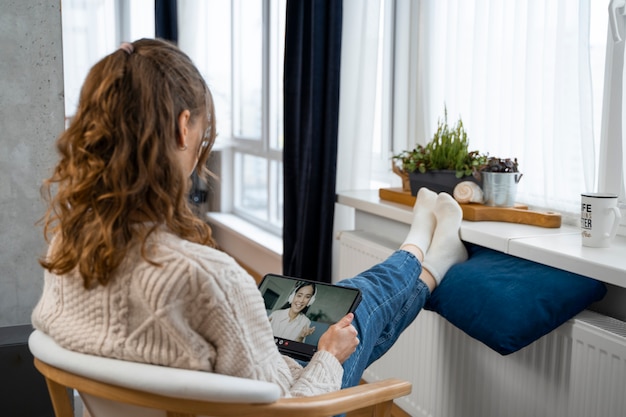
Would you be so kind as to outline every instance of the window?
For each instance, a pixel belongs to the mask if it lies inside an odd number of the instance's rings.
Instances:
[[[370,108],[361,103],[357,119],[374,118],[378,112],[374,103],[393,103],[379,107],[384,120],[390,120],[390,129],[380,129],[384,146],[385,134],[390,136],[388,148],[394,153],[429,141],[446,106],[452,121],[461,116],[469,135],[470,147],[500,157],[517,157],[524,176],[518,187],[518,200],[535,207],[559,211],[572,223],[579,215],[580,192],[595,190],[602,169],[608,169],[610,178],[622,177],[622,164],[608,164],[600,159],[600,144],[603,110],[605,52],[607,48],[608,0],[600,3],[588,0],[573,2],[563,9],[561,2],[424,0],[380,0],[374,10],[361,2],[347,0],[344,4],[344,31],[342,49],[342,69],[357,62],[356,68],[372,68],[365,51],[359,55],[354,51],[366,48],[364,38],[350,33],[381,33],[380,42],[370,47],[370,54],[376,54],[379,67],[378,85],[383,93],[374,99]],[[367,140],[371,141],[374,161],[380,141],[363,131],[342,106],[340,125],[350,126],[340,137],[359,137],[359,142],[349,151],[354,153]],[[371,175],[370,184],[399,186],[400,179],[390,173],[390,162],[385,175]],[[391,50],[392,86],[384,87],[387,55]],[[372,85],[371,79],[363,78],[358,86],[351,89],[354,96]],[[349,75],[342,78],[342,101],[346,96],[344,89],[357,77]]]
[[[283,146],[282,119],[282,81],[286,0],[178,0],[179,46],[193,59],[213,92],[216,109],[218,137],[216,148],[222,156],[220,180],[224,185],[221,197],[233,212],[277,234],[282,231],[282,150]],[[82,83],[89,69],[100,59],[117,48],[122,41],[154,36],[154,0],[63,0],[63,24],[66,113],[69,118],[74,113]]]
[[[390,153],[392,138],[392,119],[394,115],[393,107],[394,55],[394,36],[393,1],[381,1],[377,35],[378,39],[377,53],[377,59],[375,99],[372,151],[372,186],[376,188],[388,186],[387,179],[390,168],[390,157],[394,153]]]
[[[419,10],[420,39],[418,43],[418,90],[422,92],[418,109],[428,116],[421,134],[425,140],[433,133],[433,123],[442,115],[444,104],[453,119],[462,115],[473,148],[500,157],[517,157],[524,176],[518,187],[518,200],[536,207],[548,208],[575,215],[579,211],[580,193],[594,188],[600,130],[600,121],[604,71],[604,55],[608,17],[605,8],[592,7],[591,1],[574,2],[565,9],[556,3],[540,3],[525,1],[507,3],[499,1],[462,2],[450,1],[422,1]]]
[[[337,190],[363,188],[362,178],[338,185],[354,172],[372,172],[365,187],[393,185],[400,180],[390,173],[390,155],[430,139],[445,104],[452,119],[462,117],[469,134],[471,147],[495,156],[518,157],[524,177],[518,187],[518,200],[534,206],[577,215],[580,192],[595,189],[599,178],[623,177],[622,164],[604,163],[600,147],[607,38],[608,2],[581,0],[563,9],[559,2],[424,0],[381,0],[374,2],[346,0],[344,4],[341,98],[352,100],[340,109],[340,153],[348,137],[355,142],[348,149],[351,163],[364,162],[365,168],[351,167],[339,175]],[[218,135],[217,150],[221,152],[222,207],[279,235],[282,229],[282,174],[282,79],[286,0],[179,0],[179,45],[198,65],[213,93],[216,105]],[[66,115],[73,114],[82,80],[90,67],[101,57],[115,49],[121,41],[154,35],[154,0],[126,2],[121,0],[63,0],[64,63],[66,87]]]
[[[286,0],[210,0],[206,1],[190,0],[178,0],[179,18],[186,25],[179,25],[179,46],[190,55],[205,77],[215,99],[218,136],[216,150],[222,149],[222,170],[219,175],[222,182],[233,187],[222,187],[221,198],[228,201],[224,206],[231,208],[234,213],[276,234],[280,234],[282,229],[283,194],[282,161],[283,137],[282,106],[282,81]]]
[[[134,40],[144,37],[154,37],[154,0],[136,0],[129,2],[122,0],[62,0],[63,64],[64,68],[65,108],[66,119],[72,116],[76,109],[82,84],[90,68],[99,60],[116,49],[122,41]]]

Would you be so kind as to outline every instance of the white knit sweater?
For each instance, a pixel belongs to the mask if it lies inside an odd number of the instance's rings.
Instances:
[[[166,232],[159,232],[152,235],[149,257],[163,266],[157,267],[142,259],[137,248],[129,254],[114,278],[108,285],[86,290],[78,273],[59,276],[45,272],[43,294],[32,315],[33,326],[48,334],[64,347],[84,353],[132,361],[213,372],[273,382],[280,386],[284,396],[308,396],[340,389],[343,370],[336,358],[327,352],[317,352],[307,367],[303,369],[297,362],[280,354],[276,348],[262,297],[254,281],[232,258],[220,251],[186,241]]]

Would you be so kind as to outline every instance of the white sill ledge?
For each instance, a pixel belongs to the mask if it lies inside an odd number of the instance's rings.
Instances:
[[[461,228],[461,238],[465,241],[483,246],[515,256],[586,276],[626,289],[626,237],[617,236],[610,248],[589,248],[581,246],[579,229],[575,227],[565,225],[557,229],[545,228],[527,225],[499,222],[477,222],[463,221]],[[398,234],[397,224],[410,224],[412,219],[412,211],[411,207],[378,199],[378,190],[362,190],[358,191],[345,191],[337,194],[337,203],[352,207],[356,210],[356,218],[357,228],[362,228],[366,223],[368,231],[387,238],[395,238],[390,233]],[[365,223],[359,224],[359,214],[363,217]]]
[[[235,215],[228,213],[208,212],[207,217],[210,223],[231,229],[242,237],[246,238],[274,256],[282,256],[283,250],[283,243],[282,238],[266,231],[246,221]]]
[[[212,227],[214,237],[221,249],[230,254],[256,273],[261,276],[271,272],[279,274],[282,270],[282,261],[283,245],[282,238],[266,231],[230,213],[206,212],[207,221]]]

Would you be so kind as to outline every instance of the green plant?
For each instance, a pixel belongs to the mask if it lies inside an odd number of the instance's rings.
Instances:
[[[482,180],[481,172],[504,173],[519,173],[519,165],[516,157],[512,159],[508,158],[488,157],[486,161],[478,168],[474,175],[478,180]],[[520,173],[516,182],[524,175]]]
[[[489,157],[485,163],[479,169],[479,171],[490,172],[501,172],[505,173],[510,172],[519,172],[517,158],[512,159],[506,158]]]
[[[460,117],[455,127],[448,126],[447,109],[444,108],[444,120],[439,119],[437,129],[432,140],[425,145],[418,145],[412,150],[406,150],[392,157],[394,163],[400,166],[403,171],[408,173],[417,171],[421,173],[434,170],[455,170],[457,178],[474,174],[480,167],[485,165],[487,161],[487,155],[482,154],[478,151],[469,151],[468,137]]]
[[[331,320],[329,316],[325,313],[320,310],[315,311],[317,312],[310,312],[306,315],[311,321],[324,322],[331,322]]]

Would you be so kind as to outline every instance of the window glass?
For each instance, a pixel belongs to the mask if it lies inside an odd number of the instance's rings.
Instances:
[[[122,41],[133,41],[140,38],[149,37],[154,37],[154,0],[136,0],[128,3],[122,0],[62,0],[62,20],[63,54],[65,108],[66,118],[71,117],[75,112],[79,99],[80,89],[88,72],[94,64],[106,55],[114,51]]]
[[[234,65],[233,72],[234,122],[234,136],[237,137],[261,140],[262,131],[262,100],[263,94],[262,77],[264,73],[263,68],[263,41],[264,37],[263,24],[263,2],[259,0],[237,0],[234,5],[233,58]]]
[[[216,116],[216,126],[219,142],[227,141],[232,135],[232,67],[231,63],[232,59],[232,6],[230,1],[218,0],[178,0],[179,20],[185,22],[184,27],[179,27],[179,47],[190,56],[207,82],[213,97]]]
[[[372,137],[372,177],[369,184],[373,188],[390,187],[389,178],[390,156],[392,128],[390,124],[393,113],[392,101],[393,97],[393,78],[392,74],[393,68],[393,5],[391,0],[383,0],[380,5],[380,13],[378,27],[378,37],[376,83],[375,88],[376,92],[374,108],[374,119]]]
[[[221,188],[221,205],[279,235],[282,227],[282,154],[283,142],[282,89],[285,15],[286,0],[177,0],[179,28],[179,47],[190,56],[206,80],[212,92],[216,111],[217,146],[233,147],[234,152],[222,152],[221,171],[216,173],[221,183],[234,185]],[[69,117],[75,112],[81,85],[89,69],[101,58],[119,47],[120,42],[145,37],[154,37],[154,0],[140,0],[129,2],[122,0],[62,0],[66,113]]]
[[[283,66],[284,48],[285,20],[286,0],[279,0],[271,2],[271,9],[270,20],[275,23],[270,25],[270,90],[269,139],[269,145],[272,150],[282,151],[284,139],[283,132],[283,76],[284,64]]]
[[[91,1],[79,0],[62,0],[63,65],[64,71],[65,115],[70,118],[75,112],[78,103],[81,86],[90,68],[102,57],[114,50],[118,25],[115,15],[115,0],[95,0]]]
[[[237,198],[238,206],[249,215],[254,217],[259,220],[268,221],[268,179],[268,159],[255,156],[249,154],[237,153],[236,156],[235,171],[242,174],[238,183]]]
[[[205,78],[212,91],[215,103],[218,135],[216,146],[230,148],[232,152],[222,152],[221,171],[217,173],[221,184],[233,184],[221,188],[221,207],[238,215],[271,232],[280,234],[282,227],[282,155],[283,141],[282,90],[284,42],[285,0],[178,0],[179,19],[187,23],[179,29],[179,46],[191,56]]]
[[[269,190],[270,194],[270,220],[271,224],[282,229],[283,221],[283,198],[284,194],[283,181],[283,165],[281,161],[277,161],[271,161],[270,184],[275,185]]]
[[[235,152],[235,172],[243,173],[236,181],[235,190],[237,213],[253,222],[261,222],[266,224],[266,229],[274,231],[281,231],[283,222],[283,166],[281,161],[274,160],[239,152]]]
[[[154,0],[134,0],[126,2],[127,1],[122,0],[122,4],[127,5],[129,12],[129,18],[130,24],[127,30],[129,36],[120,38],[120,41],[132,41],[146,37],[154,37],[155,31],[155,16],[154,12],[155,8]]]
[[[608,16],[606,7],[600,8],[592,1],[579,1],[564,10],[559,3],[526,1],[506,2],[497,1],[467,2],[429,0],[421,2],[413,25],[420,28],[420,36],[417,40],[417,64],[414,73],[419,106],[416,113],[424,118],[424,123],[408,146],[429,141],[446,107],[451,122],[462,119],[469,136],[470,148],[501,158],[518,158],[520,170],[524,175],[518,186],[517,201],[535,207],[554,210],[576,216],[579,210],[580,193],[595,188],[598,169],[597,151],[600,137],[607,26]]]

